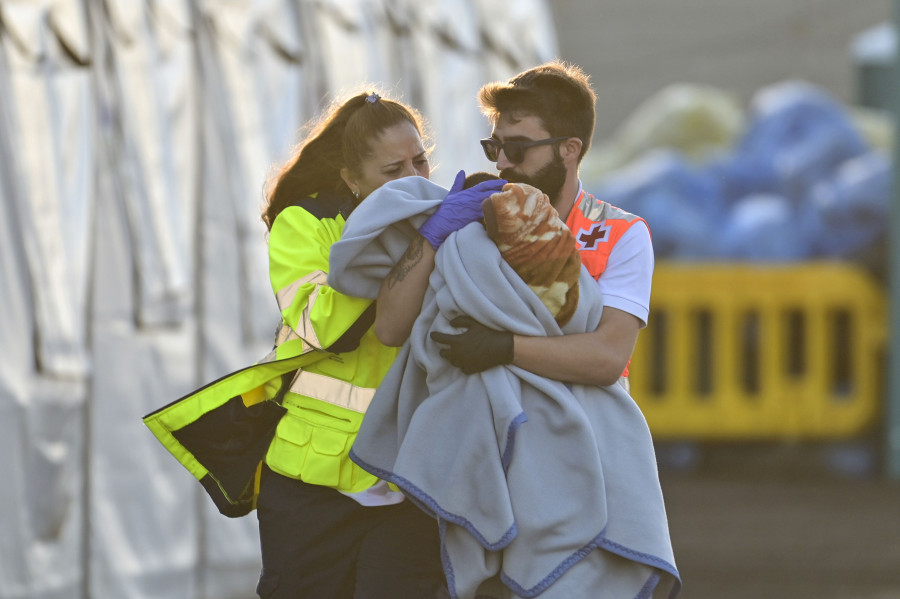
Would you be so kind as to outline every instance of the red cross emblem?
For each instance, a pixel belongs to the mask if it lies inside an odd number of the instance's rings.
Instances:
[[[598,243],[605,243],[609,241],[609,234],[611,227],[606,224],[606,220],[597,223],[593,223],[588,229],[581,229],[576,237],[579,244],[583,249],[594,249]]]

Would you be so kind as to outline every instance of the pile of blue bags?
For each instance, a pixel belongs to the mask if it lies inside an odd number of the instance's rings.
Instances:
[[[673,148],[656,148],[594,185],[585,181],[596,197],[644,217],[650,225],[657,259],[780,262],[826,259],[842,259],[861,262],[877,275],[883,273],[892,193],[891,157],[887,151],[868,142],[846,108],[822,90],[806,83],[788,82],[761,91],[756,97],[741,134],[727,151],[699,164]]]

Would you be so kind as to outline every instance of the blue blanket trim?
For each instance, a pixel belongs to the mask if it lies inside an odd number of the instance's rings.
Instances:
[[[674,566],[655,556],[635,551],[604,538],[605,530],[590,542],[572,554],[543,579],[527,590],[506,574],[501,572],[501,579],[506,586],[519,596],[527,598],[537,597],[576,564],[595,549],[603,549],[626,559],[646,565],[667,572],[675,578],[676,584],[670,597],[676,597],[680,591],[680,576]],[[660,573],[654,573],[645,584],[635,599],[648,599],[660,582]]]
[[[508,428],[506,446],[502,456],[501,457],[501,463],[504,473],[506,473],[510,464],[515,443],[515,436],[518,429],[522,424],[528,420],[527,416],[523,411],[511,422]]]
[[[394,473],[369,464],[360,458],[351,447],[349,454],[350,459],[365,470],[381,479],[394,484],[403,490],[404,494],[415,500],[420,507],[424,507],[425,511],[443,520],[449,521],[466,529],[478,542],[484,548],[491,551],[498,551],[506,547],[519,534],[515,523],[503,534],[499,540],[493,543],[489,542],[471,522],[463,516],[451,513],[442,508],[433,498],[408,480]]]
[[[680,575],[676,567],[672,564],[656,556],[636,551],[614,542],[607,539],[602,539],[600,545],[601,548],[627,559],[641,563],[661,570],[671,575],[675,580],[675,584],[670,595],[671,598],[677,597],[681,589],[681,580]]]
[[[441,549],[441,559],[444,572],[448,585],[448,589],[452,599],[458,599],[458,595],[455,590],[455,576],[452,563],[446,549],[446,544],[445,540],[446,534],[446,521],[438,518],[439,530]]]
[[[465,528],[486,550],[495,551],[503,549],[516,537],[518,531],[515,522],[496,543],[489,543],[468,519],[464,517],[448,512],[439,506],[433,498],[403,477],[372,465],[361,459],[351,447],[349,457],[362,468],[381,479],[397,485],[420,508],[438,518],[440,527],[442,560],[451,595],[456,599],[453,568],[446,551],[444,539],[447,521]],[[519,596],[527,598],[537,597],[574,565],[594,550],[600,548],[624,558],[659,569],[673,576],[676,582],[669,597],[674,599],[680,593],[681,585],[680,575],[674,565],[656,556],[636,551],[603,537],[605,529],[587,544],[572,554],[543,579],[530,589],[526,589],[502,572],[501,581]],[[517,416],[510,428],[515,430],[524,420]],[[650,591],[659,583],[658,575]],[[643,591],[635,599],[644,599]],[[652,576],[644,588],[654,580]]]
[[[528,598],[535,597],[543,592],[573,566],[584,558],[592,551],[598,548],[603,539],[605,529],[587,544],[573,553],[544,578],[531,588],[526,589],[501,571],[501,579],[504,584],[519,596]]]
[[[654,572],[648,579],[635,599],[650,599],[654,591],[662,578],[658,572]]]

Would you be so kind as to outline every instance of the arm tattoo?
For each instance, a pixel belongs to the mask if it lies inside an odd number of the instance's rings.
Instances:
[[[404,280],[409,273],[421,260],[423,256],[423,246],[425,239],[420,236],[416,236],[412,241],[401,259],[392,269],[388,275],[387,280],[388,289],[392,288],[398,283]]]

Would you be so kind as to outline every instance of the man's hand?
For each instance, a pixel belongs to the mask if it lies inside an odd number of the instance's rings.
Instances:
[[[434,332],[430,334],[432,341],[449,346],[440,350],[440,355],[466,374],[474,374],[496,366],[511,363],[513,358],[513,334],[506,331],[497,331],[484,326],[468,316],[459,316],[449,323],[456,328],[467,328],[465,332],[456,335]]]
[[[483,201],[495,193],[501,190],[506,181],[501,179],[484,181],[468,189],[463,189],[466,177],[464,171],[459,171],[449,192],[437,209],[425,222],[418,231],[430,244],[436,251],[449,234],[481,218],[483,214],[481,205]]]

